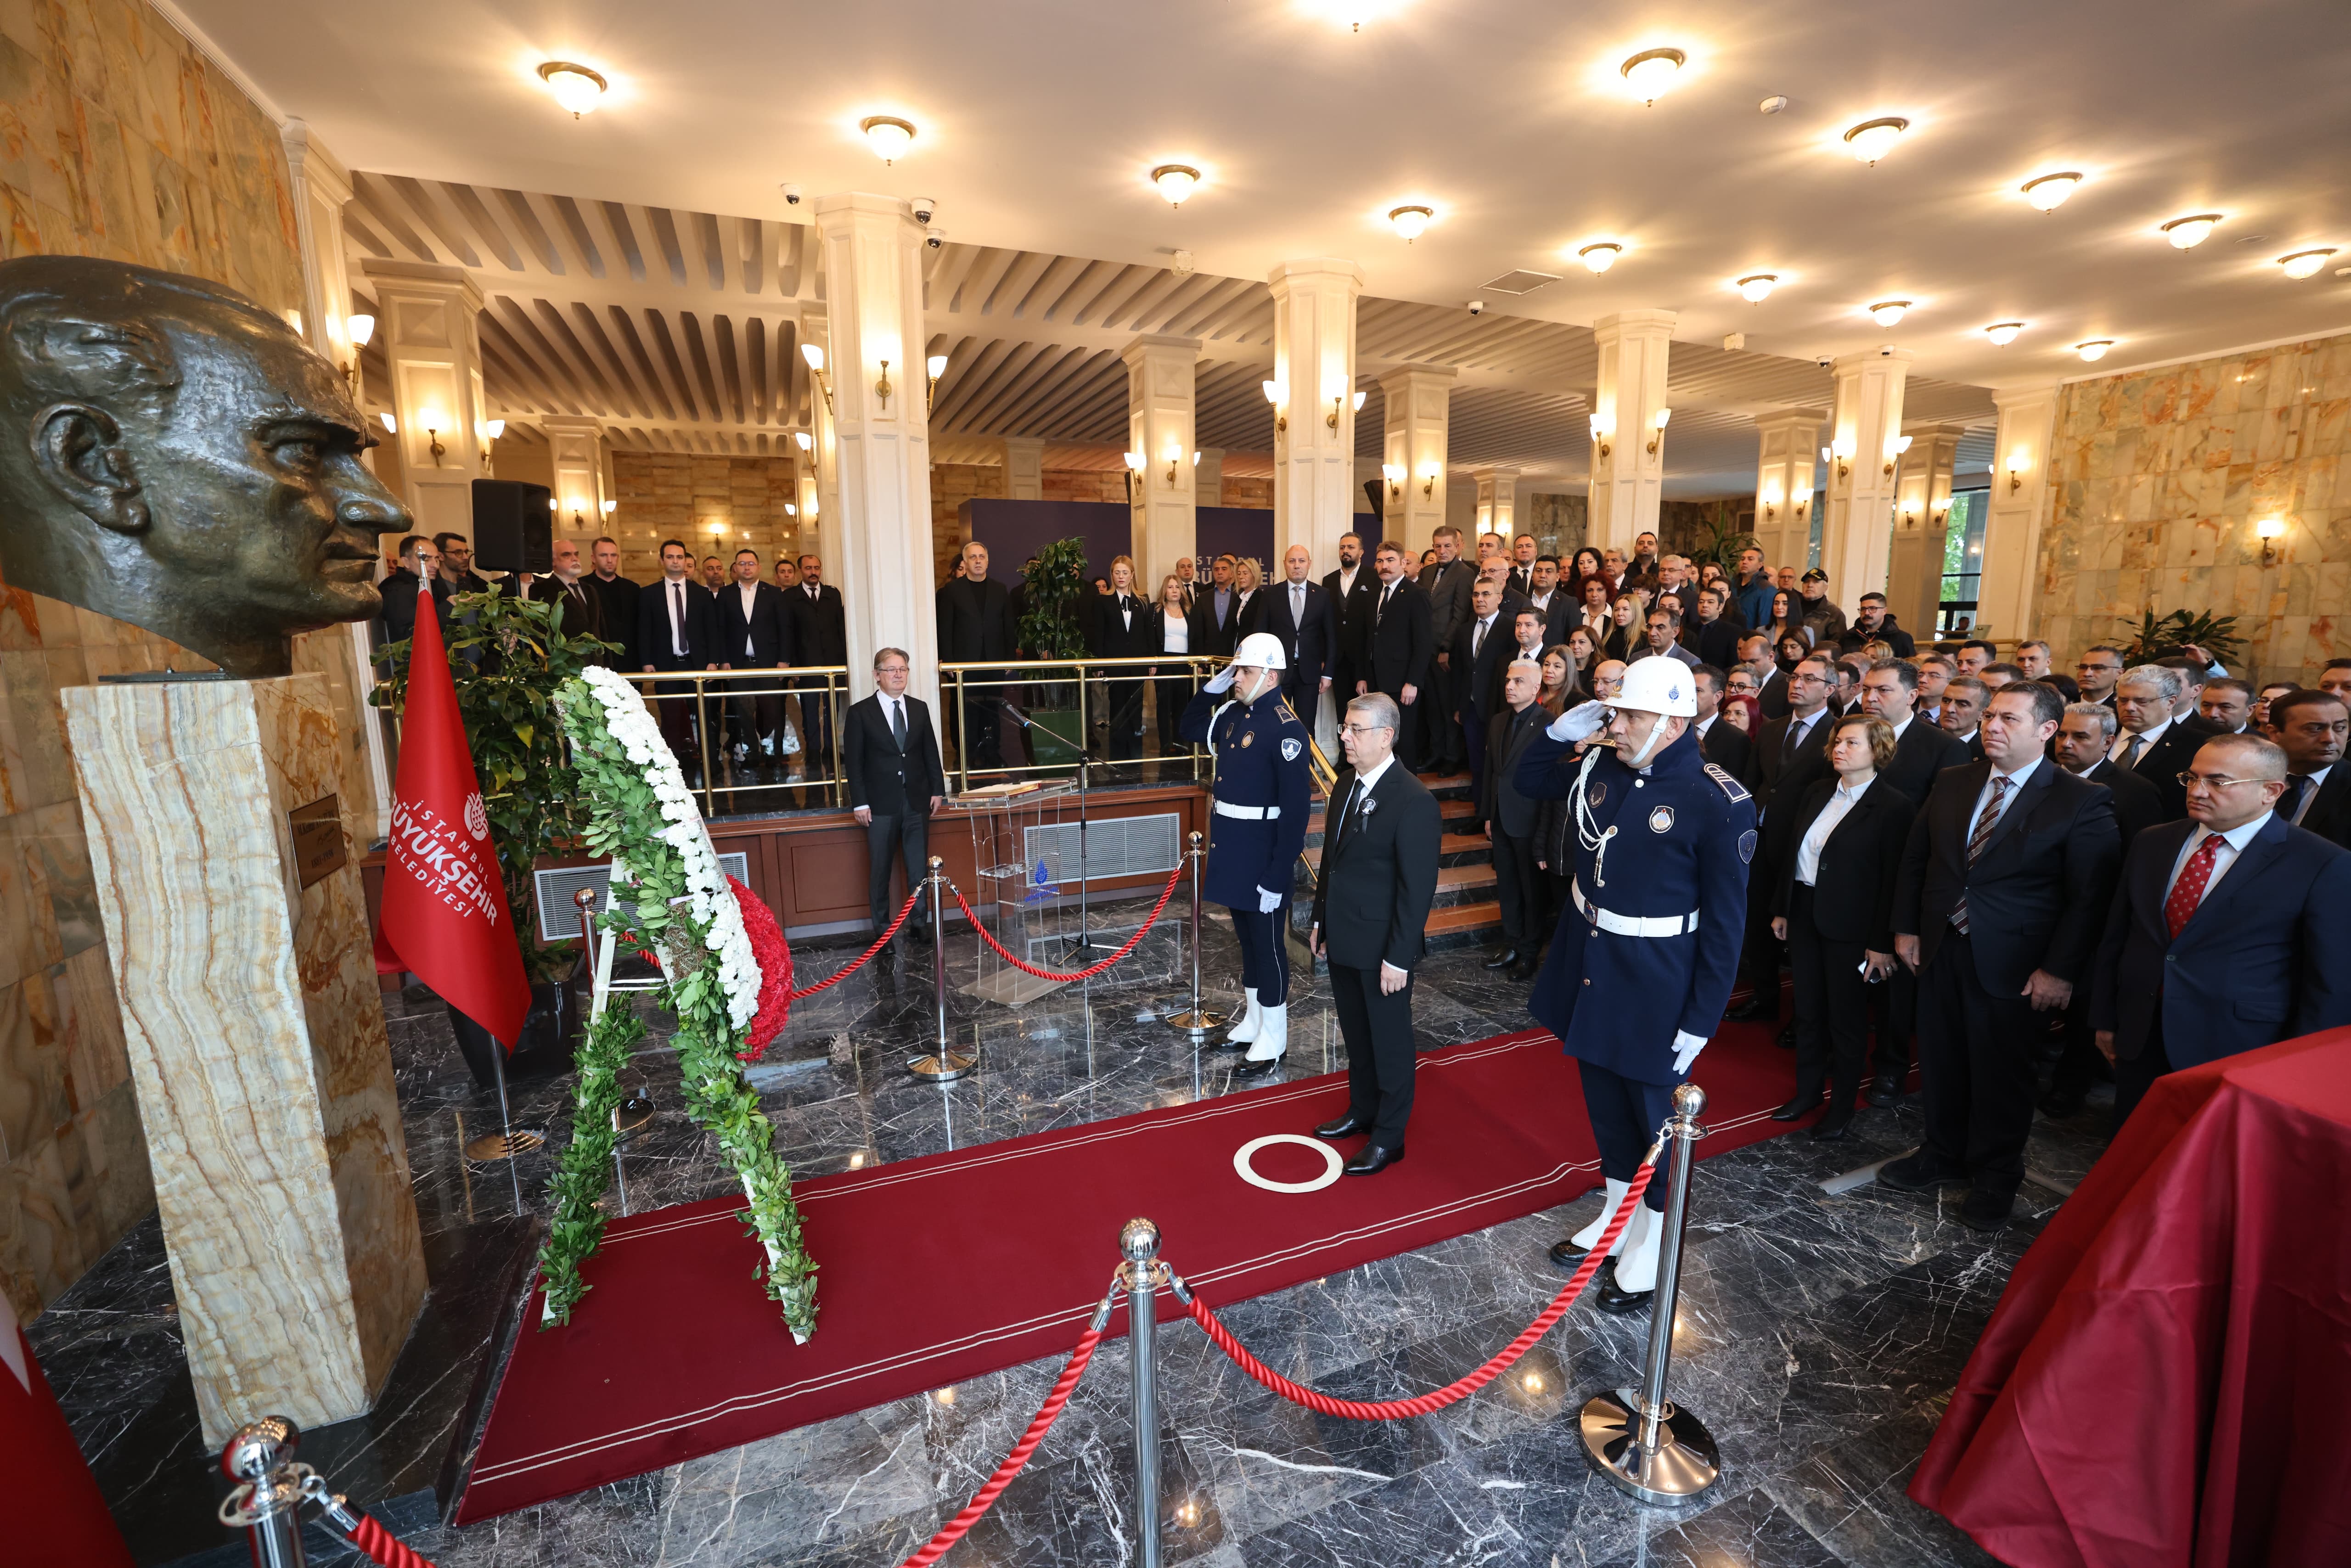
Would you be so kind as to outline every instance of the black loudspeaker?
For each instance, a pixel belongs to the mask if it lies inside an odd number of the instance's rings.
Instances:
[[[552,518],[549,487],[526,482],[475,479],[471,486],[474,560],[476,569],[502,572],[549,573],[552,570]]]

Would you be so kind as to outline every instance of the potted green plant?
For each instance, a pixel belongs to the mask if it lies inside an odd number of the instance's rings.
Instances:
[[[1087,552],[1083,539],[1060,539],[1044,546],[1024,574],[1020,611],[1016,633],[1023,657],[1031,660],[1071,659],[1086,654],[1080,613],[1081,595],[1092,591],[1081,578]],[[1035,727],[1029,731],[1030,749],[1038,764],[1075,766],[1083,739],[1078,715],[1078,682],[1059,680],[1032,685],[1030,716]]]
[[[2179,655],[2188,646],[2199,648],[2225,665],[2241,652],[2243,640],[2236,631],[2238,618],[2181,609],[2160,616],[2149,606],[2137,622],[2122,619],[2130,639],[2125,652],[2127,663],[2139,664]]]
[[[563,682],[618,647],[593,638],[566,636],[561,629],[561,605],[491,592],[456,595],[446,607],[444,643],[526,976],[532,984],[533,1004],[512,1059],[517,1071],[554,1071],[569,1066],[581,1020],[567,983],[582,956],[577,944],[542,945],[534,920],[534,871],[539,860],[575,841],[583,826],[581,798],[553,698]],[[370,703],[397,714],[404,708],[412,643],[404,640],[380,649],[375,659],[388,672],[370,694]],[[452,1010],[460,1046],[478,1082],[488,1082],[493,1043],[478,1025]]]

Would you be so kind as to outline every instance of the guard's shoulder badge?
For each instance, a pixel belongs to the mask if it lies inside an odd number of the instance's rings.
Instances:
[[[1288,703],[1286,697],[1277,697],[1277,712],[1279,716],[1286,719],[1291,723],[1302,726],[1302,722]]]
[[[1709,762],[1703,765],[1705,773],[1716,782],[1729,800],[1734,803],[1750,800],[1750,792],[1737,779],[1719,766]]]

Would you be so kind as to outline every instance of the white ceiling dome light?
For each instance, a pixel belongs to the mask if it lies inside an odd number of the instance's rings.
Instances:
[[[2180,217],[2163,224],[2159,230],[2173,248],[2186,250],[2200,244],[2222,218],[2222,214],[2207,213]]]
[[[909,151],[916,133],[914,125],[905,119],[888,115],[873,115],[862,120],[859,127],[870,149],[888,165]]]
[[[2025,323],[2019,321],[2006,321],[1987,326],[1983,330],[1986,337],[1996,346],[2005,346],[2013,341],[2024,328]]]
[[[1898,324],[1913,303],[1907,299],[1886,299],[1867,306],[1867,311],[1879,326],[1890,328]]]
[[[1386,215],[1389,222],[1398,235],[1409,244],[1425,232],[1434,215],[1432,208],[1423,204],[1405,204],[1390,209]]]
[[[1629,57],[1620,66],[1620,73],[1634,94],[1649,106],[1675,83],[1687,61],[1687,56],[1679,48],[1659,47],[1643,51]]]
[[[1576,254],[1591,272],[1596,275],[1605,273],[1621,256],[1624,247],[1617,243],[1603,241],[1588,245],[1579,249]]]
[[[2066,201],[2085,177],[2080,172],[2061,172],[2040,176],[2027,182],[2021,187],[2022,193],[2032,206],[2043,213],[2052,212]]]
[[[1855,125],[1844,133],[1843,141],[1856,159],[1872,165],[1882,159],[1899,141],[1910,126],[1907,119],[1896,116],[1875,118]]]
[[[1196,168],[1185,164],[1169,163],[1157,166],[1151,171],[1150,178],[1159,193],[1170,202],[1171,206],[1179,207],[1183,202],[1198,186],[1201,172]]]
[[[2077,343],[2074,348],[2080,358],[2086,362],[2095,362],[2102,359],[2114,345],[2114,340],[2097,339]]]
[[[609,84],[601,74],[585,66],[565,61],[549,61],[538,67],[538,73],[562,108],[573,113],[575,120],[597,110]]]
[[[2307,278],[2316,274],[2335,252],[2335,247],[2317,247],[2290,254],[2278,258],[2278,263],[2288,277],[2297,279]]]
[[[1760,303],[1771,294],[1779,282],[1778,275],[1767,273],[1757,273],[1736,279],[1736,286],[1742,297],[1751,303]]]

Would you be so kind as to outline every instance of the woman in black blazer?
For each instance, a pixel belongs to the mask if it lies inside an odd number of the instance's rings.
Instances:
[[[1782,815],[1764,852],[1772,857],[1773,935],[1788,943],[1793,982],[1798,1084],[1795,1096],[1770,1114],[1777,1121],[1795,1121],[1818,1104],[1825,1079],[1831,1089],[1829,1112],[1811,1131],[1815,1139],[1838,1140],[1847,1136],[1861,1082],[1869,1009],[1868,986],[1893,973],[1893,908],[1896,880],[1915,810],[1905,795],[1876,781],[1877,771],[1891,762],[1896,743],[1891,725],[1875,716],[1855,715],[1836,720],[1827,745],[1834,776],[1813,783],[1792,811]]]
[[[1188,755],[1191,748],[1178,734],[1178,722],[1193,694],[1189,664],[1180,661],[1192,652],[1193,632],[1200,623],[1192,620],[1186,607],[1182,581],[1172,572],[1164,578],[1150,616],[1151,653],[1177,655],[1178,663],[1151,668],[1159,745],[1158,755],[1166,758]]]
[[[1120,554],[1110,565],[1111,593],[1092,598],[1092,629],[1088,643],[1096,658],[1147,658],[1162,651],[1157,610],[1136,591],[1134,566],[1130,557]],[[1108,720],[1108,757],[1114,761],[1140,758],[1144,678],[1140,671],[1112,675],[1097,689],[1104,693],[1103,711]]]

